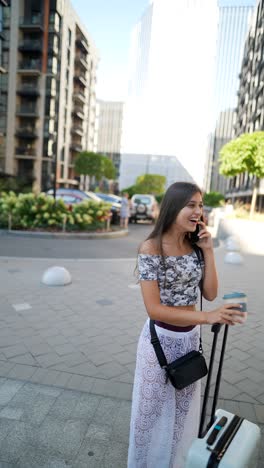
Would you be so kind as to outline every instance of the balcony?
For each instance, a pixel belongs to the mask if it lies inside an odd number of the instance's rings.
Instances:
[[[249,61],[249,59],[247,55],[246,55],[243,57],[242,66],[246,67],[248,65]]]
[[[5,17],[3,20],[3,27],[5,30],[10,29],[10,19],[9,17]]]
[[[83,132],[83,128],[82,126],[77,124],[73,124],[71,131],[71,133],[76,135],[83,136],[84,130]]]
[[[23,29],[30,31],[43,31],[43,19],[42,15],[38,14],[37,14],[30,17],[20,17],[19,22],[19,26],[22,30]]]
[[[24,84],[20,86],[17,90],[17,94],[23,96],[27,96],[36,97],[40,96],[40,92],[38,88],[38,84],[28,83],[30,84]]]
[[[87,70],[88,68],[88,64],[86,58],[87,57],[83,54],[77,54],[75,58],[75,63],[78,65],[80,65]]]
[[[33,40],[24,40],[19,42],[19,47],[18,47],[21,52],[25,51],[26,52],[31,51],[38,52],[42,52],[42,50],[43,46],[42,41],[40,41],[32,39]]]
[[[39,116],[39,112],[36,106],[28,105],[23,105],[19,107],[18,106],[16,113],[17,116],[26,117],[37,117]]]
[[[38,138],[38,135],[35,127],[29,126],[25,126],[27,127],[20,127],[16,129],[16,134],[15,132],[16,137],[20,138],[29,139],[34,139]]]
[[[72,109],[72,114],[73,116],[77,116],[80,119],[84,119],[84,112],[82,107],[74,106],[73,111]]]
[[[36,74],[40,75],[41,71],[41,62],[42,61],[33,59],[31,60],[26,60],[19,63],[18,70],[19,73]]]
[[[82,145],[79,143],[72,142],[70,146],[70,148],[73,152],[77,152],[80,153],[83,149]]]
[[[37,152],[35,147],[25,146],[20,146],[15,149],[16,155],[16,157],[23,157],[27,156],[31,159],[36,156]]]
[[[87,54],[89,51],[89,46],[88,44],[82,36],[78,35],[76,38],[76,44],[79,48],[83,49]]]
[[[84,86],[88,85],[87,84],[87,78],[85,74],[76,72],[74,76],[74,79],[79,82]]]
[[[57,34],[58,36],[60,33],[60,29],[59,24],[54,22],[55,21],[50,21],[49,26],[49,33]]]
[[[264,96],[259,96],[258,100],[257,101],[256,107],[257,113],[258,114],[262,113],[263,109],[264,101]]]
[[[7,41],[5,37],[2,43],[2,50],[9,51],[10,49],[10,42],[8,39]]]
[[[57,139],[57,132],[49,130],[50,129],[45,129],[44,132],[44,138],[47,139],[54,141]]]
[[[49,43],[48,46],[48,51],[51,55],[56,56],[54,55],[58,56],[60,52],[60,51],[57,45],[55,45],[51,43]]]
[[[73,95],[73,99],[82,103],[83,105],[86,101],[86,97],[84,93],[82,91],[75,89]]]

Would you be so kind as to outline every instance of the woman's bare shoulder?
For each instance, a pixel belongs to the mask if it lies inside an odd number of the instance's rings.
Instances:
[[[157,242],[155,239],[149,239],[143,242],[142,242],[139,248],[139,254],[154,255],[158,255],[159,253]]]

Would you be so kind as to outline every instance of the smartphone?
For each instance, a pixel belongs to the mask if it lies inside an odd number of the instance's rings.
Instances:
[[[201,225],[197,224],[195,231],[190,233],[190,240],[191,244],[194,244],[198,242],[199,241],[199,237],[198,235],[200,230],[200,226]]]
[[[195,231],[190,233],[190,240],[191,244],[197,243],[200,240],[198,235],[201,228],[201,225],[199,224],[197,224]],[[200,220],[203,222],[203,216],[201,216]]]

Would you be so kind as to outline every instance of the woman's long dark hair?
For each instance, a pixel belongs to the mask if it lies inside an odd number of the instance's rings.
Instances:
[[[162,201],[159,215],[154,228],[146,240],[155,239],[157,242],[157,246],[159,254],[163,256],[162,235],[166,233],[170,228],[175,221],[179,213],[184,207],[192,197],[192,196],[198,192],[202,195],[202,191],[197,185],[193,183],[183,182],[176,182],[169,187],[166,192]]]

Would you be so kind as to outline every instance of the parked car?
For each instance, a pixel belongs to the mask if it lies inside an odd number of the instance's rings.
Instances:
[[[120,213],[121,201],[121,197],[119,197],[113,194],[97,193],[96,192],[96,196],[100,198],[101,200],[111,203],[112,221],[115,225],[116,224],[120,222]]]
[[[153,222],[157,219],[159,211],[158,207],[158,203],[153,195],[145,194],[136,194],[132,196],[130,206],[130,221],[135,223],[139,220],[149,220]]]
[[[96,195],[105,201],[115,203],[119,203],[117,204],[121,205],[122,198],[118,196],[113,194],[97,193],[96,194]]]
[[[59,188],[57,189],[56,190],[56,199],[62,199],[67,206],[70,206],[74,204],[79,203],[85,200],[92,200],[98,202],[99,204],[102,200],[98,197],[91,195],[90,192],[85,192],[81,190],[72,188]],[[49,195],[53,195],[53,189],[51,189],[46,192],[48,196]]]

